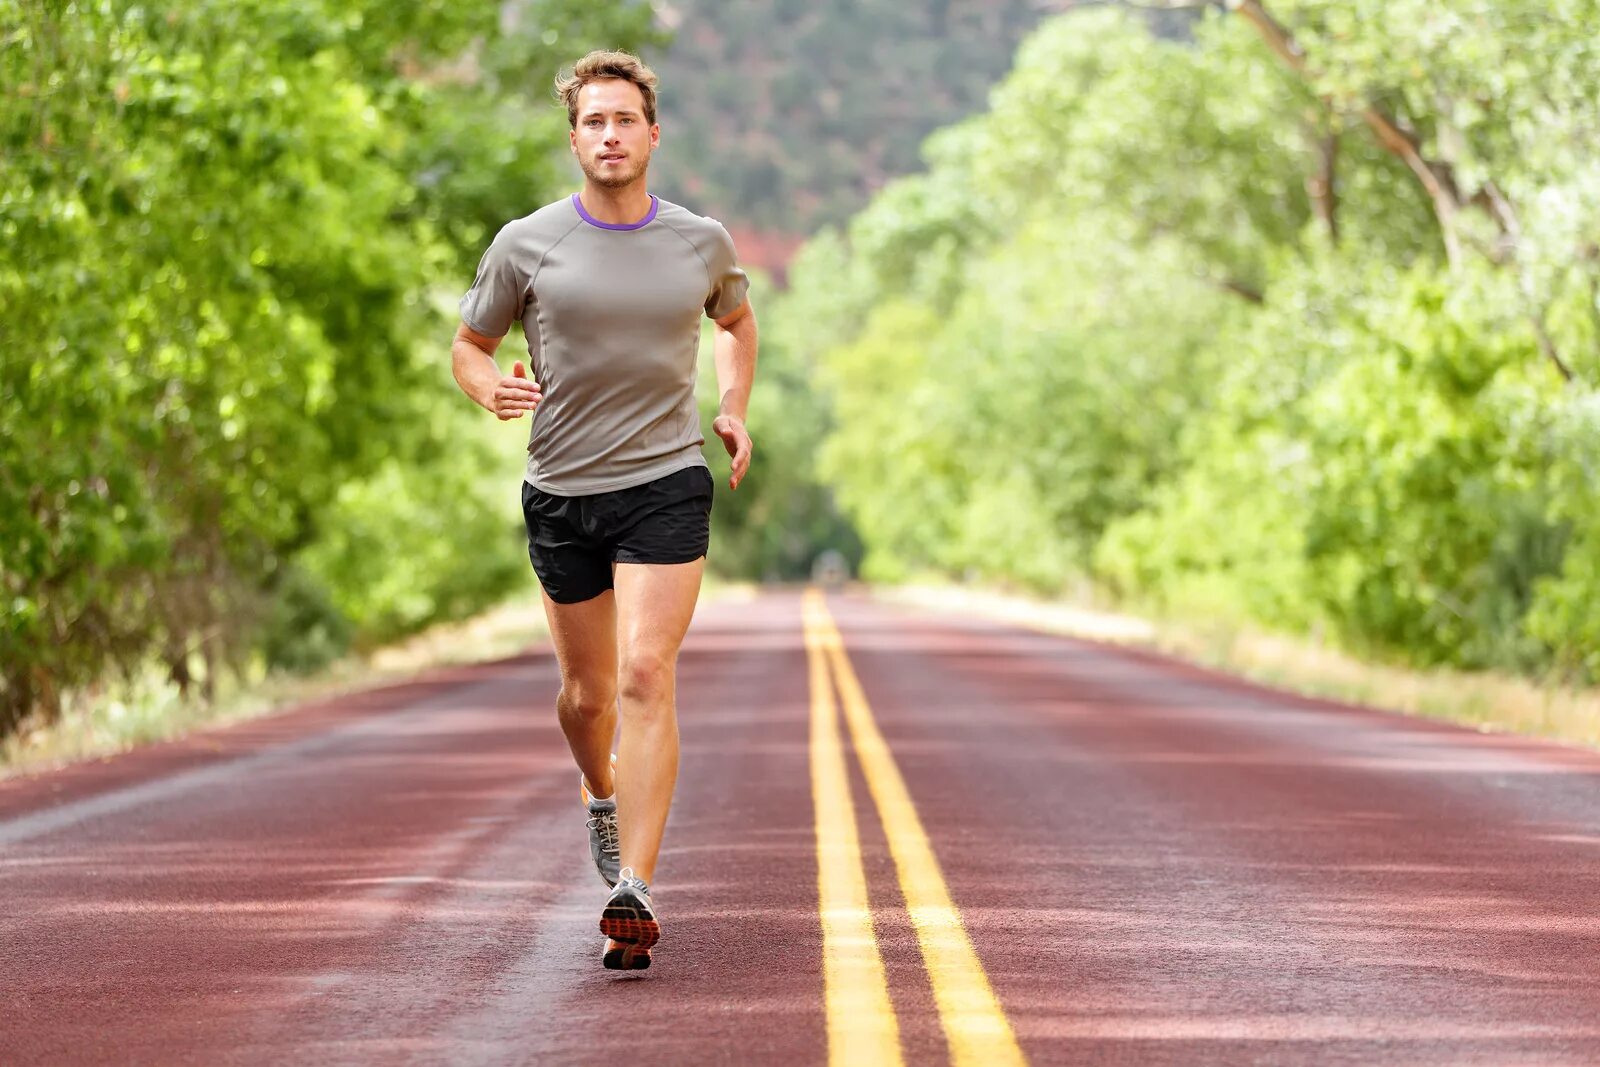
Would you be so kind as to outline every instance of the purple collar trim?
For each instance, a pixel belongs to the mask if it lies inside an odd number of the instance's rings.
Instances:
[[[659,200],[654,194],[650,194],[651,205],[647,214],[637,222],[622,224],[614,224],[603,222],[593,217],[585,210],[579,194],[573,193],[571,200],[573,205],[580,217],[589,224],[602,229],[620,231],[629,231],[639,229],[650,223],[657,215],[659,204]]]

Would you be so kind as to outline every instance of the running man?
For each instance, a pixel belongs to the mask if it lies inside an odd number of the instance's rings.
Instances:
[[[503,420],[532,417],[522,497],[530,559],[539,580],[562,680],[556,712],[578,767],[593,860],[611,892],[601,914],[605,968],[646,969],[660,929],[650,890],[680,762],[675,700],[676,660],[699,593],[708,541],[714,482],[704,458],[694,387],[701,313],[714,320],[714,366],[721,400],[712,428],[732,458],[729,489],[737,488],[751,464],[752,442],[744,425],[757,356],[757,329],[731,239],[721,225],[647,192],[647,164],[659,143],[654,72],[629,53],[598,51],[585,56],[555,87],[569,114],[571,149],[584,173],[582,190],[503,226],[482,258],[472,287],[459,302],[462,322],[452,344],[454,376],[467,395]],[[530,357],[504,376],[492,356],[514,320],[522,320]]]

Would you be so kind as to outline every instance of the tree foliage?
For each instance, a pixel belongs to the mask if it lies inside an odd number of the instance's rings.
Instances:
[[[465,609],[522,575],[513,553],[483,552],[505,525],[483,506],[490,440],[451,385],[444,355],[453,319],[441,295],[462,288],[486,230],[549,196],[563,131],[556,119],[519,124],[528,85],[598,38],[635,44],[655,38],[644,6],[605,9],[554,0],[522,6],[520,26],[502,33],[496,3],[390,5],[347,0],[168,0],[152,3],[0,1],[0,507],[0,730],[111,668],[162,658],[181,683],[266,653],[293,662],[297,634],[330,634],[326,647],[387,634]]]
[[[987,111],[926,141],[927,171],[891,184],[830,243],[824,263],[796,267],[792,299],[851,280],[853,326],[801,349],[824,370],[836,408],[821,467],[864,541],[867,573],[887,577],[929,568],[1052,590],[1087,577],[1143,604],[1319,631],[1368,654],[1420,662],[1586,673],[1600,669],[1595,400],[1599,380],[1600,56],[1593,48],[1600,4],[1570,0],[1558,14],[1485,1],[1238,0],[1209,8],[1189,41],[1158,39],[1131,13],[1101,10],[1058,16],[1029,37]]]

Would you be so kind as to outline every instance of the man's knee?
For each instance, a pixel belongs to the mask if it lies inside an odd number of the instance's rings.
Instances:
[[[675,683],[675,656],[653,652],[641,651],[627,655],[621,667],[620,689],[624,707],[632,707],[640,710],[670,705]]]
[[[587,721],[602,717],[616,707],[617,693],[615,685],[608,685],[603,682],[588,682],[570,680],[564,683],[557,700],[558,713],[564,718]]]

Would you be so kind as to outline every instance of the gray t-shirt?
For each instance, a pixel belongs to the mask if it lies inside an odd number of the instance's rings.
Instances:
[[[576,194],[503,226],[481,260],[473,286],[460,300],[461,319],[473,330],[488,337],[503,337],[514,320],[523,320],[534,379],[542,386],[544,398],[532,416],[525,481],[544,491],[563,496],[587,495],[635,486],[694,465],[706,466],[695,392],[700,314],[719,319],[737,309],[744,300],[749,281],[737,264],[732,239],[719,223],[652,196],[652,210],[636,224],[603,224],[586,214]]]

